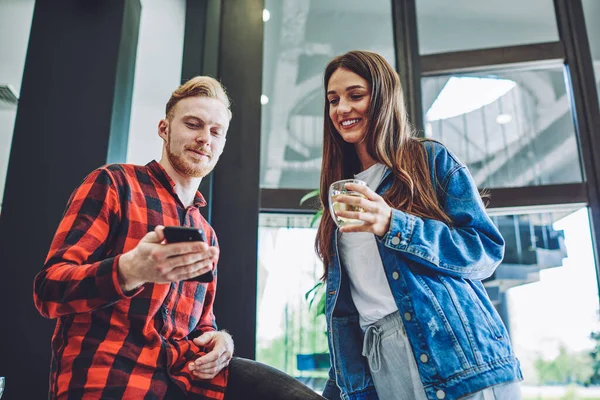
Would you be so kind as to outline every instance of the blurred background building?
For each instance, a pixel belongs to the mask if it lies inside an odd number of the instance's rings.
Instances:
[[[69,194],[90,170],[111,161],[144,164],[160,157],[162,143],[155,130],[173,88],[194,75],[209,74],[222,80],[233,100],[233,116],[226,149],[216,170],[200,186],[210,205],[203,211],[219,235],[222,251],[216,312],[220,327],[234,333],[237,354],[269,363],[320,389],[327,372],[325,325],[319,307],[322,287],[309,292],[319,281],[321,267],[313,252],[315,202],[300,205],[301,197],[319,186],[324,102],[322,72],[329,59],[352,49],[380,52],[400,73],[411,118],[420,136],[440,140],[468,165],[479,187],[492,193],[488,210],[507,242],[505,260],[484,285],[510,331],[525,377],[524,398],[557,399],[570,395],[600,398],[600,361],[594,352],[599,345],[598,243],[595,238],[600,229],[600,23],[600,0],[457,1],[429,0],[117,0],[111,2],[26,0],[0,0],[0,292],[3,321],[0,340],[0,376],[7,376],[6,398],[43,398],[47,391],[50,337],[55,322],[42,320],[32,306],[32,279],[41,267]]]

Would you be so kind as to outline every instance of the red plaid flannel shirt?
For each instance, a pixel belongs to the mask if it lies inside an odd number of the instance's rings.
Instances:
[[[185,208],[173,190],[174,183],[158,163],[154,161],[145,166],[111,164],[92,172],[72,194],[51,246],[44,268],[35,278],[33,299],[42,316],[57,319],[52,345],[50,399],[163,399],[169,387],[178,386],[192,399],[223,399],[228,373],[226,368],[210,381],[193,377],[186,365],[203,353],[191,340],[203,333],[217,329],[213,312],[216,283],[216,264],[214,268],[215,279],[211,283],[181,282],[166,284],[146,284],[133,293],[124,293],[118,284],[117,267],[120,255],[134,248],[147,232],[151,231],[158,225],[175,225],[203,227],[209,244],[217,245],[216,234],[198,210],[207,203],[198,191],[192,206]]]

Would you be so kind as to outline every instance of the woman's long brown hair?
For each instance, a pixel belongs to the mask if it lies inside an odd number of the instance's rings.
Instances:
[[[326,68],[324,78],[325,96],[331,76],[335,71],[341,68],[354,72],[370,84],[371,100],[368,111],[367,134],[365,141],[369,155],[378,162],[386,165],[394,176],[391,186],[382,196],[391,207],[421,217],[439,220],[449,224],[451,220],[445,213],[439,203],[431,180],[426,151],[421,140],[414,137],[413,130],[408,120],[399,78],[397,73],[383,57],[375,53],[360,51],[351,51],[332,60]],[[320,185],[320,200],[325,209],[328,210],[328,192],[330,184],[338,180],[351,178],[362,169],[354,145],[345,142],[335,128],[329,116],[329,102],[325,98],[323,152]],[[327,276],[329,265],[332,259],[332,242],[336,227],[334,221],[325,213],[320,222],[315,243],[315,250],[323,262],[325,268],[323,278]]]

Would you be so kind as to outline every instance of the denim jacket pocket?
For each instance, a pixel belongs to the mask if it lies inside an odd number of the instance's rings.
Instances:
[[[497,340],[502,340],[504,337],[498,325],[494,322],[492,317],[487,309],[483,305],[481,301],[476,294],[469,282],[466,282],[467,291],[471,297],[474,304],[476,304],[485,320],[490,331]]]
[[[465,352],[465,347],[462,335],[453,329],[453,325],[456,325],[453,320],[453,316],[448,314],[442,307],[436,294],[439,290],[432,288],[429,283],[433,283],[429,278],[419,275],[414,275],[414,277],[421,287],[420,295],[426,295],[420,300],[413,297],[416,312],[419,316],[424,334],[425,345],[431,354],[436,354],[435,360],[439,363],[438,368],[444,378],[459,374],[471,366],[470,358]],[[444,304],[448,301],[444,299]]]
[[[467,357],[476,365],[480,365],[496,361],[504,358],[513,356],[509,346],[508,335],[500,321],[500,319],[486,293],[481,282],[440,276],[439,280],[444,285],[454,307],[448,311],[453,317],[460,319],[460,324],[454,324],[457,336],[463,338],[463,347],[467,353]]]

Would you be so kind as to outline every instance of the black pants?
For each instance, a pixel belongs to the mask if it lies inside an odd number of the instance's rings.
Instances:
[[[233,357],[230,362],[229,367],[229,375],[227,387],[225,391],[225,400],[300,400],[325,399],[309,388],[292,377],[276,369],[265,364],[243,358]],[[177,388],[178,394],[174,393],[175,386],[171,386],[165,399],[174,400],[182,400],[187,397]]]
[[[325,399],[305,385],[301,383],[292,377],[270,366],[254,361],[242,358],[235,357],[230,361],[229,368],[229,378],[227,387],[225,393],[225,400],[251,399],[278,400],[300,400]]]

